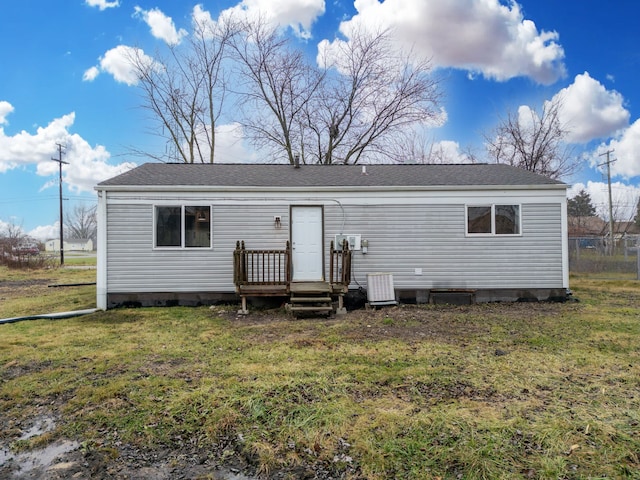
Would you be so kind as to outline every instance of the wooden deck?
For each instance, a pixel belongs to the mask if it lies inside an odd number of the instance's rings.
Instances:
[[[236,286],[236,291],[241,298],[242,307],[239,313],[244,314],[248,313],[246,298],[254,296],[290,296],[290,311],[314,311],[333,312],[333,297],[338,296],[338,313],[344,313],[343,296],[348,291],[351,269],[351,254],[346,243],[341,250],[336,250],[331,241],[330,250],[329,281],[292,281],[291,249],[288,241],[284,250],[251,250],[245,248],[245,242],[238,241],[234,253],[234,282]]]

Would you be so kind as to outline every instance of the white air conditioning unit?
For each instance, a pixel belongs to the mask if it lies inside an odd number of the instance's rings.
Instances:
[[[396,303],[393,276],[391,273],[374,273],[370,274],[367,274],[367,295],[368,303],[373,306],[380,305],[395,305]]]

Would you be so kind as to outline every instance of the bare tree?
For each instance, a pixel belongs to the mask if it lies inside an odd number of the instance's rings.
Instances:
[[[97,205],[88,206],[84,204],[79,204],[74,206],[73,211],[67,218],[65,227],[67,232],[72,238],[81,239],[91,239],[95,245],[97,233]]]
[[[415,131],[411,129],[389,139],[387,146],[389,150],[389,155],[396,163],[427,164],[447,164],[476,163],[477,161],[475,156],[468,146],[466,149],[461,149],[457,143],[452,141],[435,141],[433,137],[428,137],[425,131]]]
[[[214,23],[198,22],[194,17],[194,31],[186,44],[170,46],[168,59],[157,58],[151,61],[137,48],[129,59],[136,71],[144,99],[143,107],[149,109],[168,141],[169,149],[168,154],[155,156],[158,160],[181,161],[187,163],[213,163],[215,156],[215,132],[216,124],[221,114],[227,91],[223,68],[226,58],[226,51],[230,40],[236,31],[236,25],[230,21]]]
[[[21,226],[12,222],[10,223],[5,223],[4,226],[0,232],[0,251],[7,253],[11,253],[19,244],[25,241],[28,237]]]
[[[390,139],[405,132],[415,126],[427,124],[437,118],[439,94],[436,81],[430,76],[430,64],[426,61],[417,61],[409,54],[402,56],[392,45],[389,32],[370,34],[363,31],[355,32],[348,42],[339,42],[324,56],[322,69],[309,65],[301,51],[293,49],[289,41],[280,35],[278,30],[259,21],[245,25],[246,37],[236,37],[235,50],[242,66],[247,95],[244,105],[250,114],[245,122],[248,133],[256,145],[273,147],[276,158],[283,155],[291,164],[299,153],[303,162],[329,164],[335,163],[356,164],[367,154],[371,158],[397,159],[396,152],[391,147]]]
[[[521,107],[517,113],[508,112],[506,119],[501,120],[495,130],[485,136],[487,152],[490,158],[497,163],[504,163],[515,166],[556,179],[562,178],[575,172],[579,166],[577,160],[571,156],[571,151],[564,141],[568,131],[561,123],[560,119],[561,99],[545,102],[540,113],[526,107]]]
[[[334,163],[355,164],[367,155],[371,158],[399,160],[390,146],[393,138],[406,132],[416,126],[432,123],[438,116],[439,92],[437,82],[431,75],[431,67],[428,61],[415,59],[411,53],[403,55],[392,44],[389,30],[374,34],[360,30],[354,31],[347,42],[335,42],[330,54],[331,58],[326,57],[323,62],[328,70],[322,89],[309,106],[307,126],[315,135],[313,159],[319,163],[330,164]]]
[[[293,49],[288,39],[281,36],[277,28],[261,19],[244,23],[244,35],[235,36],[234,49],[239,64],[245,90],[241,92],[243,108],[246,114],[243,122],[247,133],[257,147],[271,147],[275,158],[284,157],[290,163],[294,163],[296,154],[304,148],[304,116],[305,108],[316,93],[323,79],[323,75],[308,64],[302,51]]]
[[[639,202],[639,196],[631,191],[624,191],[620,192],[613,198],[611,211],[614,224],[614,232],[618,234],[627,234],[634,228],[635,218],[637,212],[636,207]],[[608,209],[605,216],[608,217]]]

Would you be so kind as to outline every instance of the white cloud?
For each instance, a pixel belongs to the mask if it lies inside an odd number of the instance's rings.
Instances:
[[[55,150],[55,145],[68,134],[67,130],[74,122],[75,114],[72,113],[53,120],[45,127],[39,127],[35,135],[30,134],[24,130],[12,136],[7,136],[4,132],[4,130],[0,130],[0,173],[2,173],[22,165],[33,164],[46,161],[52,163],[50,159],[52,154]]]
[[[215,31],[217,23],[211,16],[210,12],[203,9],[202,5],[198,4],[193,8],[192,15],[192,21],[194,28],[198,33],[203,33],[205,37],[208,32]]]
[[[33,238],[40,241],[45,241],[54,238],[59,238],[59,232],[60,234],[59,226],[59,222],[56,222],[52,225],[38,226],[28,232],[28,235]]]
[[[0,234],[5,233],[9,226],[10,226],[9,223],[2,221],[2,219],[0,219]]]
[[[90,82],[94,80],[99,75],[100,71],[100,69],[96,66],[92,66],[84,72],[83,77],[83,81],[88,81]]]
[[[235,123],[217,125],[215,131],[215,163],[256,163],[260,161],[264,161],[265,155],[261,155],[258,151],[252,148],[248,143],[245,137],[243,128],[241,124],[234,122]],[[207,159],[211,150],[206,148],[207,142],[207,138],[211,135],[205,135],[204,127],[201,125],[200,130],[199,138],[202,148],[202,156]],[[209,132],[211,127],[206,127]]]
[[[216,162],[223,163],[255,163],[264,162],[266,157],[266,153],[261,153],[253,148],[248,144],[244,134],[243,127],[238,123],[233,123],[229,124],[216,126]]]
[[[638,119],[616,138],[610,141],[608,145],[602,144],[593,155],[591,161],[592,166],[602,163],[604,158],[601,154],[608,150],[613,150],[611,158],[617,160],[611,164],[611,171],[613,176],[619,176],[627,179],[640,176],[640,119]]]
[[[613,218],[618,221],[631,221],[634,217],[637,211],[637,204],[640,197],[640,187],[619,182],[613,182],[611,186],[612,190],[612,206]],[[607,183],[588,181],[586,185],[582,183],[578,183],[571,186],[567,193],[567,198],[572,198],[584,189],[589,195],[598,216],[605,219],[609,219],[609,210],[608,187]]]
[[[64,160],[69,162],[69,166],[63,167],[64,181],[72,192],[92,192],[96,184],[133,168],[137,165],[131,162],[126,162],[116,165],[109,165],[110,154],[103,145],[90,146],[86,140],[76,134],[69,134],[64,141],[65,151]],[[42,176],[50,176],[55,174],[59,168],[57,163],[49,161],[37,164],[37,173]]]
[[[130,86],[138,85],[139,80],[138,73],[135,64],[138,63],[142,66],[154,66],[155,62],[154,59],[145,54],[141,48],[119,45],[107,51],[99,60],[99,65],[88,68],[83,75],[83,81],[92,82],[102,72],[106,72],[112,75],[117,82],[124,83]]]
[[[5,101],[0,101],[0,125],[7,124],[8,122],[6,118],[9,114],[13,112],[14,108],[9,102]]]
[[[358,12],[352,19],[341,23],[340,31],[348,39],[353,31],[390,29],[405,48],[413,48],[414,52],[432,60],[434,66],[458,68],[480,73],[486,77],[501,81],[520,76],[527,76],[541,84],[551,84],[565,75],[564,50],[558,42],[559,35],[555,32],[539,31],[533,22],[524,18],[518,4],[503,5],[497,0],[384,0],[355,0],[354,4]]]
[[[538,114],[535,110],[530,107],[526,105],[521,105],[518,109],[518,123],[522,128],[526,132],[530,132],[534,127],[534,126],[540,122],[540,118]]]
[[[610,91],[586,72],[576,76],[573,83],[556,94],[555,99],[560,99],[562,106],[560,110],[560,120],[569,131],[567,141],[574,143],[585,143],[597,138],[607,137],[629,124],[630,112],[624,107],[622,95],[615,91]]]
[[[228,16],[253,19],[262,19],[279,26],[291,28],[294,34],[302,38],[311,38],[310,30],[315,20],[325,12],[325,0],[271,0],[267,2],[263,0],[242,0],[238,5],[222,12],[219,18],[228,18]]]
[[[110,1],[108,0],[85,0],[86,5],[93,7],[97,7],[102,11],[108,8],[118,7],[120,3],[119,0]]]
[[[151,28],[151,32],[154,37],[163,40],[169,45],[178,45],[187,34],[187,31],[183,29],[177,30],[172,18],[165,15],[160,9],[156,8],[149,10],[145,10],[138,6],[134,7],[134,17],[139,17]]]
[[[430,155],[431,161],[435,163],[454,164],[471,163],[471,160],[468,155],[464,153],[460,150],[460,146],[458,142],[446,140],[436,142],[432,145]]]
[[[112,166],[108,163],[110,155],[104,146],[98,145],[94,147],[90,146],[88,142],[80,136],[69,132],[75,120],[75,113],[71,113],[55,119],[45,127],[39,127],[34,135],[24,130],[12,136],[5,135],[4,129],[0,129],[0,174],[19,167],[29,165],[36,165],[37,174],[44,177],[51,177],[58,172],[58,164],[50,159],[56,155],[57,143],[65,147],[63,160],[70,163],[63,168],[64,181],[72,191],[79,192],[85,191],[92,192],[95,185],[101,181],[134,167],[135,163],[127,162]],[[48,182],[45,187],[49,186]]]
[[[139,61],[150,65],[153,64],[153,59],[145,54],[143,50],[138,48],[122,45],[109,49],[100,60],[100,68],[113,76],[116,81],[132,86],[137,84],[139,80],[138,75],[132,61]]]

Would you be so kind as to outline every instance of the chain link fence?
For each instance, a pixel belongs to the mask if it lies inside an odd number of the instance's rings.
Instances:
[[[608,237],[569,237],[569,265],[571,273],[586,274],[609,279],[640,279],[640,259],[638,255],[640,243],[640,235],[628,235],[616,239],[612,249]]]

